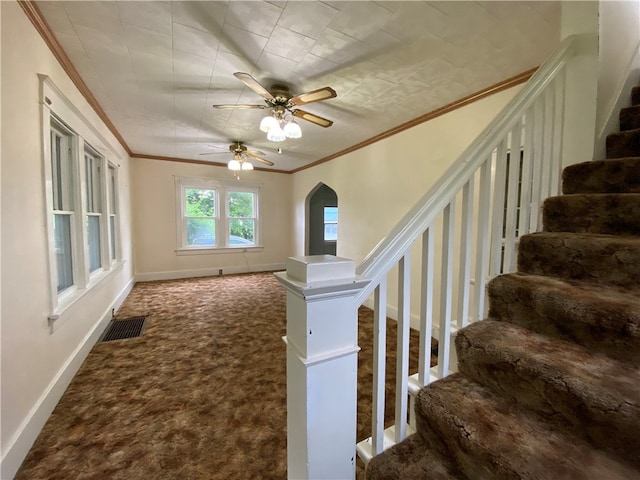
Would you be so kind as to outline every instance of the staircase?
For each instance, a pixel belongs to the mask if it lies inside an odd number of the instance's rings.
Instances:
[[[521,237],[518,249],[518,272],[495,277],[488,286],[489,318],[461,329],[456,339],[459,372],[426,386],[417,396],[415,406],[417,433],[372,459],[367,467],[367,479],[640,479],[640,87],[633,88],[632,105],[620,113],[620,132],[607,138],[607,159],[573,165],[563,170],[563,195],[547,199],[543,209],[543,231]]]

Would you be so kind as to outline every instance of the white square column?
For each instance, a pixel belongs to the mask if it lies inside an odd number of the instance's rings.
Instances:
[[[287,424],[288,478],[299,480],[355,479],[357,356],[359,349],[357,343],[357,306],[354,302],[355,297],[369,281],[355,275],[354,261],[328,255],[288,258],[287,271],[274,274],[287,290],[287,334],[284,338],[287,345]]]

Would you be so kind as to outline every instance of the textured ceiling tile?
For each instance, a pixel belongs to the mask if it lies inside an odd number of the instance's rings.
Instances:
[[[121,23],[116,4],[112,2],[84,2],[65,2],[65,9],[70,20],[74,25],[88,27],[97,30],[103,31],[113,35],[122,35]]]
[[[333,70],[338,69],[338,64],[318,56],[308,53],[297,65],[294,71],[294,75],[299,73],[299,78],[303,79],[316,77],[324,75]]]
[[[121,19],[126,19],[126,23],[153,30],[166,35],[171,35],[172,10],[171,2],[123,1],[117,3],[117,8]]]
[[[85,50],[90,57],[99,57],[102,53],[107,54],[124,56],[128,56],[128,49],[122,32],[116,37],[105,31],[85,26],[76,26],[75,30]]]
[[[130,24],[123,24],[126,44],[130,52],[133,51],[143,52],[149,54],[156,55],[162,58],[171,58],[172,52],[172,39],[171,35],[160,33],[156,31]]]
[[[348,2],[341,10],[339,15],[328,25],[333,29],[357,39],[364,40],[370,35],[380,30],[384,25],[392,16],[392,12],[381,6],[370,2],[359,2]]]
[[[239,57],[243,58],[248,65],[254,65],[260,56],[266,45],[268,38],[250,32],[227,24],[224,28],[220,37],[220,47],[221,51],[231,53]]]
[[[267,42],[264,51],[298,62],[308,53],[315,43],[315,40],[282,27],[276,26],[271,36]]]
[[[171,78],[173,70],[173,59],[170,57],[161,57],[141,51],[131,51],[130,55],[135,73],[138,78],[145,78],[149,79],[158,78]]]
[[[384,31],[401,40],[413,40],[421,37],[430,34],[429,22],[425,22],[426,18],[432,17],[434,21],[441,20],[443,16],[440,12],[430,8],[425,3],[419,2],[398,2],[395,12],[388,20],[383,27]]]
[[[264,51],[259,59],[257,63],[257,68],[264,74],[268,76],[282,80],[286,80],[296,67],[297,63],[298,62]]]
[[[221,30],[228,12],[227,2],[209,1],[171,1],[172,13],[172,22],[197,29],[208,33],[215,34]]]
[[[41,2],[37,5],[43,14],[52,30],[56,32],[65,31],[72,31],[73,28],[65,10],[63,2]]]
[[[297,33],[312,38],[317,39],[337,14],[338,10],[324,3],[308,2],[289,2],[281,15],[278,25]]]
[[[236,27],[248,30],[258,35],[266,37],[270,36],[278,21],[282,12],[282,8],[269,3],[234,1],[229,4],[229,13],[225,22]]]
[[[175,23],[173,25],[173,48],[177,50],[206,58],[215,59],[218,48],[218,40],[215,36],[203,31],[187,26]]]

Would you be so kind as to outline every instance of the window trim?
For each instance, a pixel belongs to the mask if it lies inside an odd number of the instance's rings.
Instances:
[[[50,332],[53,333],[52,321],[57,320],[62,313],[93,289],[105,279],[120,271],[124,262],[120,258],[115,262],[105,262],[105,256],[109,254],[108,234],[104,219],[107,186],[105,165],[110,164],[115,165],[117,174],[121,158],[111,144],[56,86],[47,75],[39,75],[40,89],[41,121],[44,201],[43,205],[46,224],[48,262],[47,267],[49,279],[49,316]],[[59,292],[57,290],[58,280],[57,275],[54,220],[53,185],[51,157],[51,141],[52,123],[69,136],[72,151],[71,166],[71,181],[73,208],[70,222],[71,226],[71,248],[73,285]],[[87,235],[85,223],[88,214],[85,196],[86,183],[84,154],[86,147],[102,159],[101,186],[102,215],[101,242],[101,267],[89,275]],[[117,226],[116,239],[120,243],[120,230]]]
[[[231,182],[212,178],[175,176],[176,198],[176,252],[177,256],[190,255],[204,255],[209,254],[263,251],[264,247],[261,243],[261,225],[260,210],[262,184],[235,181]],[[216,241],[218,245],[214,246],[186,246],[185,209],[185,192],[187,188],[206,189],[215,190],[215,202],[216,207],[215,218]],[[246,245],[232,246],[228,244],[229,238],[228,192],[254,192],[254,245]],[[221,238],[225,239],[223,244],[218,243]]]

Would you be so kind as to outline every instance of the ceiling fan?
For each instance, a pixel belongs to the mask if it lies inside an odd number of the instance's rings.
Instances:
[[[274,84],[269,91],[248,73],[237,72],[233,75],[259,95],[263,97],[265,105],[249,105],[245,104],[237,105],[233,104],[227,105],[213,105],[214,108],[221,109],[265,109],[270,108],[274,117],[279,121],[283,120],[285,115],[288,113],[295,117],[300,118],[325,128],[330,127],[333,123],[333,121],[294,107],[337,97],[337,93],[330,87],[325,87],[295,96],[292,96],[287,85],[279,84]],[[267,131],[269,130],[264,128],[261,123],[261,130]],[[301,135],[295,135],[290,138],[297,138]]]
[[[233,170],[237,177],[240,170],[254,170],[254,167],[250,160],[254,160],[273,167],[274,163],[259,156],[260,155],[265,155],[265,153],[257,150],[248,150],[246,146],[239,141],[237,141],[229,145],[228,150],[233,153],[233,159],[228,162],[228,169]],[[226,152],[206,152],[199,155],[203,155],[226,154]]]

